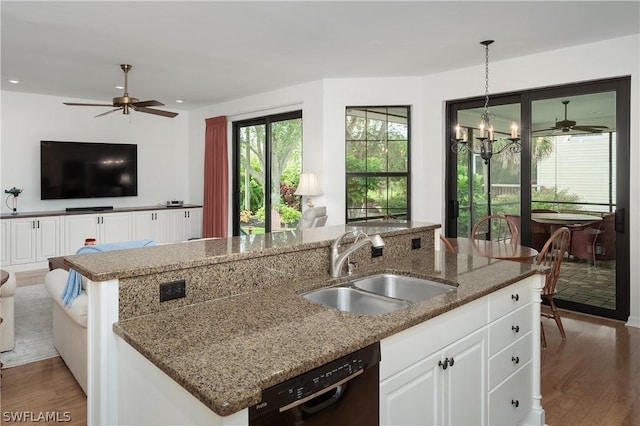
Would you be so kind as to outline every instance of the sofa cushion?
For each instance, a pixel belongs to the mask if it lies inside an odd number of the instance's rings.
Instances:
[[[63,292],[65,288],[67,281],[68,272],[62,269],[55,269],[48,272],[45,277],[45,286],[55,302],[76,322],[80,325],[85,328],[87,327],[87,313],[88,297],[84,289],[81,293],[71,304],[70,308],[67,308],[61,298]]]

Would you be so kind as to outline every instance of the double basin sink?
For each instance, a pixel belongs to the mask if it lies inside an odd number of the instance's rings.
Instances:
[[[455,290],[455,286],[420,278],[388,273],[383,273],[360,278],[335,286],[322,288],[302,294],[302,297],[310,301],[335,308],[341,311],[358,314],[372,315],[383,314],[408,307],[412,304],[426,300]]]

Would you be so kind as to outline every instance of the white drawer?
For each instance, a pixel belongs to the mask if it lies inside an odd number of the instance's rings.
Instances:
[[[529,304],[509,314],[495,322],[489,325],[489,357],[493,356],[523,336],[531,331],[532,323],[533,304]]]
[[[493,426],[500,425],[516,425],[530,412],[532,405],[532,361],[519,370],[500,386],[490,393],[489,398],[489,424]]]
[[[508,313],[528,304],[532,299],[532,289],[534,286],[535,280],[540,279],[536,276],[532,276],[519,283],[510,286],[497,291],[489,295],[489,322],[493,321],[503,316]]]
[[[504,349],[489,360],[489,391],[523,366],[528,363],[532,355],[532,333],[528,333],[513,344]]]

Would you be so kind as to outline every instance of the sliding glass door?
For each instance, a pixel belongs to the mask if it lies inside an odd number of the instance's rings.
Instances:
[[[626,215],[629,199],[629,107],[630,79],[620,78],[529,91],[492,97],[492,122],[498,123],[498,144],[504,131],[499,123],[514,121],[521,123],[521,153],[515,153],[508,150],[491,158],[486,164],[476,155],[451,149],[454,124],[462,125],[462,135],[471,141],[477,131],[483,98],[447,103],[447,120],[449,132],[447,144],[447,209],[446,236],[470,237],[469,232],[474,223],[485,214],[505,214],[519,224],[521,243],[540,250],[553,231],[562,225],[570,228],[572,236],[569,253],[563,264],[558,284],[556,302],[559,307],[625,320],[629,313],[629,244]]]
[[[234,212],[233,235],[254,234],[280,231],[296,227],[301,215],[300,198],[293,195],[297,187],[301,170],[302,150],[302,111],[273,115],[249,120],[234,122],[234,161]]]

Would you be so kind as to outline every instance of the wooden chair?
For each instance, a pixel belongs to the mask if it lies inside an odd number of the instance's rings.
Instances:
[[[541,298],[549,303],[551,313],[542,313],[543,316],[554,319],[560,331],[563,340],[567,340],[560,316],[553,300],[556,293],[556,287],[561,265],[566,254],[570,243],[571,233],[567,227],[563,227],[558,229],[551,235],[538,255],[536,265],[550,266],[550,270],[546,273],[545,285],[542,291]],[[541,332],[543,345],[546,349],[546,340],[544,337],[544,331],[541,327]]]
[[[440,240],[443,244],[446,252],[453,253],[455,252],[454,248],[450,241],[440,234]]]
[[[489,239],[493,241],[505,241],[514,244],[518,244],[518,228],[516,224],[502,215],[490,215],[482,218],[475,224],[472,230],[471,238],[476,240],[479,235],[485,235],[491,238],[481,238],[484,239]]]

